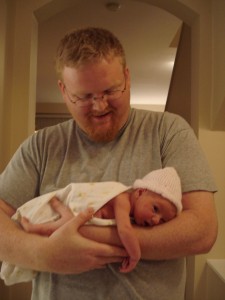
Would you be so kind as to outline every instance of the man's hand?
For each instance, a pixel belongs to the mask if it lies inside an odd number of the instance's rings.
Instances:
[[[83,226],[92,216],[93,212],[90,210],[84,211],[77,216],[66,222],[53,232],[50,237],[43,236],[38,234],[28,233],[21,229],[15,222],[10,219],[15,210],[11,208],[2,200],[0,200],[0,235],[1,239],[0,248],[0,260],[8,262],[29,269],[45,272],[52,272],[64,274],[77,274],[96,269],[104,268],[108,263],[122,262],[123,258],[128,256],[124,248],[102,242],[99,243],[90,238],[83,237],[79,231],[80,228],[90,227],[95,232],[95,226]]]
[[[122,262],[124,257],[128,256],[127,252],[123,248],[105,244],[96,242],[83,237],[79,232],[79,228],[87,222],[92,217],[93,213],[93,209],[87,209],[86,211],[82,212],[76,217],[73,218],[58,229],[48,238],[48,241],[45,247],[44,261],[47,257],[47,263],[51,272],[70,274],[81,273],[95,269],[105,268],[108,263]]]
[[[127,255],[126,251],[120,248],[105,244],[101,244],[83,237],[79,232],[79,228],[83,225],[93,216],[94,210],[89,208],[75,217],[74,216],[70,209],[63,204],[57,198],[53,198],[50,202],[51,207],[58,213],[60,217],[58,220],[40,224],[32,224],[29,220],[24,217],[21,220],[21,224],[24,230],[29,233],[33,233],[50,237],[50,246],[55,245],[53,250],[50,253],[48,248],[45,254],[48,255],[50,259],[48,263],[55,269],[54,272],[64,273],[81,273],[95,269],[104,268],[108,263],[121,262]],[[67,270],[69,265],[72,270]]]

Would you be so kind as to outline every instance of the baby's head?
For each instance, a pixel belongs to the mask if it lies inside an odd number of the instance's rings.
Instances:
[[[134,217],[136,222],[140,225],[145,223],[151,225],[155,225],[159,223],[165,222],[171,219],[181,212],[182,208],[182,199],[181,184],[180,179],[175,169],[171,167],[166,167],[166,168],[153,171],[148,174],[141,179],[135,180],[133,187],[136,192],[136,199],[138,200],[134,209]],[[159,220],[160,221],[153,221],[154,217]],[[139,219],[138,223],[136,219]]]

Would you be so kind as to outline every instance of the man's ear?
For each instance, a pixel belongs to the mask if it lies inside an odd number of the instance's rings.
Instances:
[[[126,88],[129,90],[131,87],[131,82],[130,71],[128,67],[126,67],[124,74],[125,74],[126,84]]]
[[[130,72],[128,67],[126,67],[124,72],[126,80],[127,85],[131,86],[130,85]]]
[[[64,96],[65,92],[65,86],[63,82],[61,82],[63,81],[59,79],[57,83],[62,95]]]
[[[61,93],[63,99],[66,104],[66,96],[65,89],[65,85],[62,80],[59,79],[57,83]]]

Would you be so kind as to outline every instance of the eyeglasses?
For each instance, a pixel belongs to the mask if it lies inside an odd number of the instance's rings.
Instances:
[[[101,96],[95,96],[92,94],[88,94],[83,97],[79,97],[76,95],[71,96],[68,91],[65,85],[65,89],[66,93],[71,103],[75,104],[80,107],[87,107],[92,106],[93,102],[93,101],[102,100],[109,101],[118,100],[126,90],[126,77],[125,80],[125,84],[124,89],[120,90],[121,89],[114,89],[110,90],[110,89],[103,92]]]

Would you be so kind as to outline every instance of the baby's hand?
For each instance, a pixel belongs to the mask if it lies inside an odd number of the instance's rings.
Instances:
[[[74,216],[70,209],[64,205],[55,197],[50,200],[50,204],[53,210],[57,212],[59,214],[60,218],[55,221],[39,224],[34,224],[29,221],[26,217],[22,217],[20,223],[22,227],[26,232],[31,233],[35,233],[40,235],[49,236],[60,227],[74,217]]]

